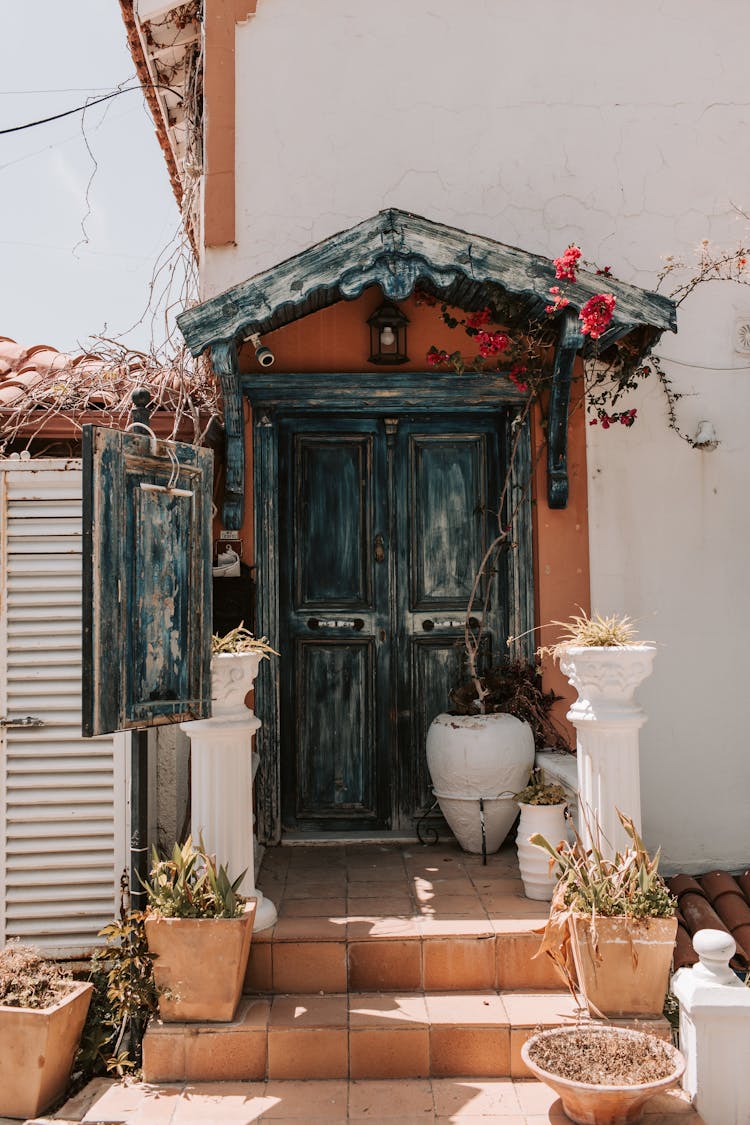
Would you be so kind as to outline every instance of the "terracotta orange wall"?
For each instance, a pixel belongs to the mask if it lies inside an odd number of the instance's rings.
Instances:
[[[534,571],[536,626],[568,618],[577,606],[589,610],[589,581],[585,412],[574,403],[571,412],[568,453],[570,492],[568,508],[551,512],[546,503],[546,451],[542,451],[535,466],[533,497]],[[388,371],[368,364],[369,332],[366,320],[383,299],[379,289],[373,287],[353,302],[342,301],[263,337],[263,342],[275,353],[275,372],[339,372]],[[469,342],[459,328],[451,332],[441,321],[438,308],[418,305],[413,297],[398,304],[409,319],[407,345],[410,362],[395,370],[427,371],[425,355],[431,344],[452,351]],[[244,559],[253,561],[252,468],[252,432],[249,408],[246,404],[246,509],[242,533]],[[563,716],[576,694],[549,659],[544,663],[544,683],[565,698],[557,707],[558,713]],[[249,373],[258,370],[252,347],[247,346],[240,353],[240,370]],[[539,644],[548,644],[555,640],[555,629],[540,629],[536,634]],[[533,439],[535,455],[540,451],[542,433],[537,416]]]

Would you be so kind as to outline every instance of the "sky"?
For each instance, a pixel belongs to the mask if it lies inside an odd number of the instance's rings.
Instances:
[[[171,190],[165,162],[140,88],[86,111],[84,124],[90,155],[81,128],[81,114],[0,137],[0,334],[28,346],[44,343],[65,351],[84,351],[94,335],[121,336],[129,347],[148,349],[153,335],[157,344],[164,338],[163,317],[143,316],[149,305],[149,286],[158,256],[173,243],[179,227],[179,212]],[[117,0],[25,0],[18,4],[3,3],[0,19],[0,130],[31,122],[82,104],[91,96],[104,94],[136,76]]]

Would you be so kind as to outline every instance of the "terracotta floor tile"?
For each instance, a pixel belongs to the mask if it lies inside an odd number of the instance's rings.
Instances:
[[[273,991],[280,993],[304,993],[321,992],[340,993],[346,991],[347,985],[346,949],[344,941],[300,942],[285,941],[274,945],[273,954]]]
[[[512,1119],[512,1115],[518,1115],[518,1121],[523,1121],[513,1082],[508,1078],[484,1079],[443,1079],[433,1078],[432,1085],[437,1117],[445,1117],[452,1121],[462,1120],[466,1117],[486,1118],[490,1116],[503,1121],[503,1125],[507,1125],[506,1118]]]
[[[427,1028],[406,1027],[385,1027],[376,1029],[370,1027],[352,1028],[349,1033],[349,1058],[350,1074],[352,1078],[401,1078],[426,1077],[429,1073],[429,1034]]]
[[[185,1078],[185,1037],[180,1033],[168,1031],[162,1034],[161,1025],[154,1023],[149,1029],[143,1040],[143,1075],[146,1082],[179,1082]]]
[[[285,1028],[270,1028],[268,1035],[268,1079],[307,1079],[313,1075],[318,1079],[330,1079],[347,1078],[349,1071],[348,1046],[348,1031],[346,1026],[310,1028],[300,1030]]]
[[[364,1119],[375,1123],[410,1115],[429,1120],[433,1110],[433,1095],[430,1081],[423,1079],[399,1079],[397,1086],[389,1080],[360,1079],[350,1081],[349,1096],[349,1108],[350,1120]]]
[[[349,988],[358,991],[398,990],[419,989],[422,984],[421,949],[419,940],[393,940],[386,941],[350,942],[348,946]]]
[[[274,928],[274,944],[289,941],[299,942],[308,941],[312,943],[329,942],[344,942],[346,937],[346,923],[344,919],[333,921],[327,918],[318,916],[308,917],[286,916],[279,920]]]
[[[432,1027],[430,1031],[430,1071],[433,1076],[505,1076],[509,1073],[510,1035],[508,1027]]]
[[[322,899],[339,896],[342,884],[337,872],[332,872],[329,877],[324,881],[313,883],[305,879],[294,881],[289,877],[283,895],[285,901],[301,899],[308,899],[315,898]]]
[[[413,1027],[426,1028],[428,1021],[425,998],[418,994],[363,993],[357,994],[352,993],[349,997],[349,1028],[369,1028],[388,1029],[394,1027]]]
[[[515,1086],[516,1094],[521,1108],[525,1114],[538,1115],[548,1113],[556,1107],[562,1114],[562,1105],[558,1096],[552,1089],[543,1083],[533,1080],[516,1081]]]
[[[265,1097],[263,1083],[201,1083],[201,1085],[187,1085],[176,1103],[171,1125],[185,1125],[189,1122],[202,1123],[210,1122],[214,1125],[243,1125],[260,1120],[263,1114],[271,1105]]]
[[[467,994],[446,992],[440,993],[426,993],[425,1000],[428,1020],[432,1026],[441,1026],[450,1027],[455,1025],[477,1027],[508,1027],[508,1018],[502,998],[494,990],[484,990]]]
[[[533,1028],[538,1025],[542,1027],[555,1026],[576,1021],[579,1015],[578,1007],[568,992],[539,992],[535,993],[525,992],[502,992],[502,999],[511,1026]]]
[[[187,1035],[185,1043],[185,1071],[194,1082],[205,1082],[243,1080],[258,1080],[266,1077],[267,1061],[267,1027],[240,1027],[229,1032],[220,1029],[214,1030],[202,1025],[199,1034]]]
[[[423,975],[424,987],[426,991],[479,990],[495,987],[496,973],[494,937],[481,940],[475,938],[455,937],[449,940],[443,939],[434,940],[425,938],[423,942]]]
[[[335,918],[343,916],[346,912],[346,898],[344,894],[337,897],[325,898],[283,899],[279,909],[279,915],[280,919],[291,917],[303,918],[304,917]]]
[[[559,989],[566,987],[561,974],[547,954],[535,956],[541,945],[541,935],[524,933],[498,935],[496,941],[497,973],[497,986],[501,989],[521,988],[530,990]]]
[[[320,1027],[329,1028],[346,1028],[348,1024],[348,999],[346,995],[316,995],[277,995],[272,998],[269,1027],[275,1029],[299,1029]]]
[[[410,917],[417,909],[411,897],[406,894],[388,894],[378,898],[377,903],[377,908],[379,912],[390,915]],[[347,910],[349,915],[361,916],[372,912],[373,906],[373,899],[372,895],[363,897],[350,894],[347,899]]]
[[[244,982],[244,991],[251,992],[269,992],[272,987],[272,945],[268,942],[259,943],[253,940],[251,944],[250,956]]]
[[[350,916],[347,928],[347,940],[388,940],[409,938],[419,942],[421,933],[420,926],[417,920],[413,918],[393,917],[379,917],[372,916]]]
[[[182,1088],[182,1084],[155,1088],[144,1084],[128,1085],[116,1083],[101,1091],[82,1117],[83,1122],[96,1122],[125,1120],[134,1121],[138,1118],[142,1121],[148,1120],[149,1114],[155,1123],[169,1122],[173,1113]]]
[[[484,917],[476,919],[458,920],[435,918],[420,916],[418,920],[419,929],[423,938],[462,938],[470,939],[494,937],[494,929],[491,923]]]
[[[287,1119],[306,1122],[320,1119],[328,1121],[347,1121],[348,1084],[346,1080],[271,1081],[265,1085],[265,1097],[273,1103],[264,1113],[264,1120]]]

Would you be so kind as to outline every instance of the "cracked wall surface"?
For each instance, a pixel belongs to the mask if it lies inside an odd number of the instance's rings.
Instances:
[[[750,14],[746,0],[722,0],[721,4],[636,0],[617,9],[587,0],[563,8],[543,0],[439,0],[406,4],[401,0],[259,0],[255,18],[236,29],[236,246],[206,250],[201,274],[206,298],[391,205],[553,257],[574,240],[592,260],[625,280],[653,289],[665,254],[691,256],[702,238],[724,247],[749,240],[750,182],[750,95],[745,60]],[[723,283],[698,290],[680,307],[678,336],[664,339],[659,349],[681,398],[677,406],[680,425],[690,434],[703,418],[712,421],[722,444],[712,453],[692,449],[667,428],[665,401],[655,382],[633,400],[641,415],[634,429],[589,427],[592,604],[603,612],[624,611],[641,621],[642,634],[660,644],[654,674],[640,693],[650,719],[641,734],[644,827],[649,844],[663,843],[668,867],[745,866],[750,860],[750,820],[745,809],[750,776],[744,721],[745,629],[750,625],[747,502],[750,469],[744,420],[750,415],[750,357],[734,351],[735,321],[750,316],[750,289]]]

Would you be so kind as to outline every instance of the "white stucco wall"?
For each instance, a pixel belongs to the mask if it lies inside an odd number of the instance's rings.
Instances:
[[[572,241],[624,280],[653,288],[663,255],[689,253],[704,236],[724,246],[750,235],[731,203],[750,211],[750,94],[745,61],[750,15],[746,0],[724,0],[711,6],[696,0],[634,0],[623,6],[580,0],[564,7],[545,0],[430,0],[430,4],[393,0],[259,0],[257,15],[237,29],[237,247],[207,251],[201,272],[204,297],[218,292],[391,204],[552,257]],[[733,352],[734,317],[750,314],[750,290],[726,285],[695,293],[680,310],[680,335],[663,340],[662,354],[700,367],[668,366],[677,390],[686,393],[677,410],[688,432],[704,417],[714,422],[722,444],[713,454],[694,451],[667,430],[663,398],[654,384],[638,397],[641,418],[633,430],[589,428],[593,604],[604,611],[623,610],[643,620],[643,633],[662,645],[653,677],[641,694],[651,717],[642,735],[644,826],[649,843],[663,843],[668,864],[693,869],[750,862],[750,754],[745,747],[745,641],[750,595],[746,579],[748,479],[745,421],[750,415],[750,370],[750,358]]]

